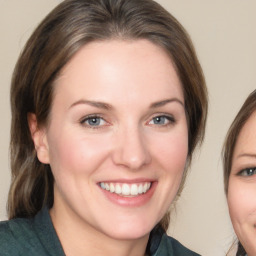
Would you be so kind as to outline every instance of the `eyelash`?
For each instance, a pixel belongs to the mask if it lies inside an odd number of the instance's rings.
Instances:
[[[239,176],[249,177],[252,176],[256,174],[256,167],[250,167],[252,168],[247,168],[242,170],[238,173],[238,177]]]

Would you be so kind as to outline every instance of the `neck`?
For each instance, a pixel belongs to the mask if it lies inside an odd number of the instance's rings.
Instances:
[[[111,237],[104,233],[99,231],[89,224],[75,216],[70,212],[65,211],[64,209],[60,210],[53,207],[50,211],[50,215],[55,229],[59,238],[66,256],[81,256],[79,255],[88,256],[94,255],[103,256],[111,256],[115,255],[124,256],[142,256],[146,255],[146,248],[149,236],[149,233],[142,237],[135,239],[118,239]]]

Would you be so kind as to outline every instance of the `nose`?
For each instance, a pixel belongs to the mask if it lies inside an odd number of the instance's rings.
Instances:
[[[119,133],[119,136],[117,136],[117,140],[115,146],[115,148],[113,154],[113,160],[116,165],[121,165],[132,170],[137,170],[143,167],[151,162],[151,155],[145,141],[145,136],[143,136],[143,131],[141,131],[137,128],[131,129],[131,128]]]

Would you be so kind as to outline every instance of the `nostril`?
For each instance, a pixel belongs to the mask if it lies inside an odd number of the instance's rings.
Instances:
[[[134,151],[132,154],[128,152],[124,150],[117,152],[115,152],[115,154],[113,158],[115,163],[116,164],[125,166],[130,169],[132,170],[136,170],[141,168],[151,162],[150,158],[151,159],[149,154],[146,152],[143,153],[143,154],[140,152],[135,153]]]

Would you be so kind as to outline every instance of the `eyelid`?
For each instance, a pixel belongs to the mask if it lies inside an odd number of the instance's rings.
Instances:
[[[83,117],[79,119],[80,124],[81,123],[89,119],[90,118],[100,118],[105,119],[99,114],[87,114],[89,115],[83,116]]]

